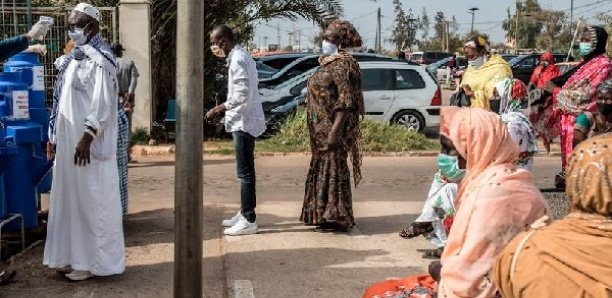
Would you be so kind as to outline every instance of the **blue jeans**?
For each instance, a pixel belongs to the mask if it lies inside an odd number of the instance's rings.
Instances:
[[[237,176],[240,182],[241,208],[241,213],[250,223],[255,222],[256,218],[255,210],[256,204],[256,177],[254,161],[255,137],[245,132],[240,131],[232,133],[235,149],[235,153],[237,165]]]

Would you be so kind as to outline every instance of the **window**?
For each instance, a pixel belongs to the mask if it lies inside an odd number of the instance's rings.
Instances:
[[[521,62],[520,65],[521,68],[529,68],[534,66],[536,61],[537,60],[533,57],[529,58],[528,58]]]
[[[391,90],[393,90],[394,86],[394,82],[392,78],[392,70],[386,69],[362,69],[362,79],[363,91]]]
[[[400,90],[413,89],[420,89],[425,88],[425,83],[420,75],[417,71],[410,69],[405,69],[403,70],[396,70],[396,89]]]

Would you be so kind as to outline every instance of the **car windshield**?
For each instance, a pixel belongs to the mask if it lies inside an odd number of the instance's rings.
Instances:
[[[269,66],[266,65],[258,61],[257,63],[256,61],[256,67],[258,71],[263,71],[273,73],[278,72],[278,70]]]
[[[308,78],[308,77],[318,69],[318,67],[316,67],[306,72],[292,78],[280,84],[275,86],[274,89],[283,89],[294,85],[298,82]]]
[[[410,60],[413,61],[415,61],[421,59],[423,56],[423,54],[414,54],[412,55]]]
[[[511,66],[514,66],[522,61],[526,56],[524,54],[523,56],[519,56],[514,58],[509,61],[508,60],[508,64]]]

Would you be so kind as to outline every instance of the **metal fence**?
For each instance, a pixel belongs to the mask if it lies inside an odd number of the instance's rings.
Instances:
[[[46,44],[48,52],[41,60],[45,67],[45,84],[47,91],[46,103],[50,107],[52,100],[53,87],[56,79],[57,71],[54,66],[55,60],[64,54],[64,48],[69,39],[67,32],[67,22],[68,16],[73,7],[29,7],[29,1],[19,0],[12,1],[0,0],[0,37],[4,38],[8,38],[22,34],[27,33],[33,23],[37,21],[40,16],[49,16],[54,18],[54,23],[42,44]],[[102,36],[109,42],[113,42],[118,40],[118,20],[116,7],[99,7],[101,14],[100,27]]]

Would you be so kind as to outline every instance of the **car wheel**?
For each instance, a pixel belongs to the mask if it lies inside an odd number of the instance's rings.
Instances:
[[[419,132],[423,130],[425,126],[425,122],[423,118],[419,113],[415,111],[408,110],[406,111],[402,111],[395,115],[392,122],[398,125],[409,130]]]

